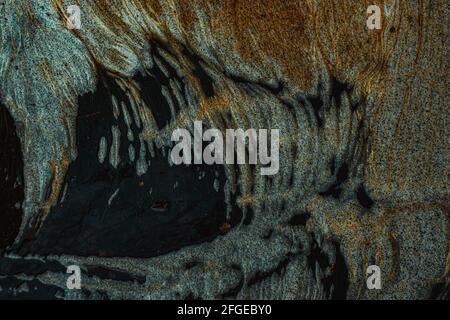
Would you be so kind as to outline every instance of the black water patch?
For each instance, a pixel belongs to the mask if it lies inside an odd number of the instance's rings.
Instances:
[[[143,91],[142,92],[142,98],[145,104],[152,106],[151,111],[156,122],[158,129],[161,129],[168,125],[172,118],[171,110],[166,100],[161,91],[162,87],[161,83],[165,77],[159,69],[155,68],[158,71],[152,71],[154,76],[150,76],[139,74],[134,77],[136,81],[142,84]]]
[[[342,163],[336,175],[336,184],[339,185],[343,184],[348,178],[349,176],[349,169],[347,163],[343,162],[345,163]]]
[[[168,162],[169,149],[156,149],[156,155],[151,158],[148,149],[146,161],[151,161],[146,175],[136,175],[136,163],[129,160],[127,149],[130,143],[126,136],[126,127],[122,116],[117,121],[112,113],[111,93],[120,99],[126,99],[126,95],[107,76],[103,74],[95,92],[87,94],[79,98],[79,112],[77,120],[77,138],[78,158],[70,165],[64,182],[67,186],[66,195],[54,206],[37,236],[22,252],[45,255],[56,254],[70,254],[82,256],[114,257],[119,256],[142,257],[153,257],[177,250],[185,246],[211,241],[219,235],[221,227],[226,221],[226,212],[224,191],[225,177],[224,167],[220,165],[187,165],[170,166]],[[112,138],[111,128],[114,124],[121,130],[120,149],[121,164],[115,169],[109,162],[109,150]],[[99,142],[102,136],[108,141],[107,156],[105,162],[100,164],[98,158]],[[132,126],[136,155],[140,154],[140,144],[135,141],[140,132],[136,126]],[[219,180],[219,192],[215,191],[214,185],[215,178]],[[236,215],[240,210],[233,208],[232,219],[236,220]]]
[[[167,88],[167,92],[171,95],[170,84],[171,79],[179,84],[183,91],[181,95],[185,96],[186,92],[182,80],[178,75],[176,70],[161,56],[157,49],[159,48],[164,49],[161,43],[153,42],[150,51],[151,55],[160,62],[168,72],[168,76],[160,69],[156,63],[154,65],[146,74],[139,73],[134,76],[134,80],[138,82],[141,86],[142,92],[142,97],[146,105],[151,106],[151,111],[159,129],[161,129],[167,125],[172,120],[172,114],[168,103],[162,92],[163,86]],[[172,96],[173,104],[176,112],[179,112],[180,108],[175,97]]]
[[[333,156],[329,163],[329,166],[331,175],[334,175],[336,168],[336,158],[337,157]]]
[[[137,282],[141,284],[145,283],[146,277],[142,275],[138,275],[130,273],[126,271],[102,266],[92,265],[86,265],[88,276],[96,276],[101,279],[105,279],[117,281],[128,282]]]
[[[13,119],[4,105],[0,103],[0,196],[0,252],[12,244],[19,231],[22,215],[21,205],[24,199],[23,170],[24,166],[20,142],[16,132],[16,127]]]
[[[333,286],[333,290],[331,293],[331,300],[344,300],[347,298],[347,294],[349,285],[348,270],[345,260],[341,252],[339,243],[333,242],[336,252],[336,260],[333,273],[331,277],[332,278],[331,283]]]
[[[254,216],[254,212],[252,208],[249,205],[246,210],[245,217],[243,221],[243,224],[246,225],[250,225],[253,220]]]
[[[374,205],[374,201],[371,198],[367,193],[363,185],[362,185],[357,189],[356,193],[358,201],[363,207],[369,209]]]
[[[195,54],[184,45],[182,53],[188,57],[194,67],[192,71],[194,76],[199,80],[202,90],[205,96],[209,98],[215,96],[214,85],[214,81],[207,73],[201,63],[201,62],[205,63],[199,56]]]
[[[315,97],[309,97],[309,99],[308,99],[313,109],[314,115],[316,119],[318,127],[321,128],[323,127],[323,121],[324,121],[321,114],[321,111],[324,106],[324,103],[321,97],[319,96]]]

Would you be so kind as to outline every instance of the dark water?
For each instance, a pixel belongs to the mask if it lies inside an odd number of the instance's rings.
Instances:
[[[16,128],[12,118],[5,106],[0,103],[0,252],[8,246],[12,244],[18,232],[21,221],[21,211],[20,207],[16,207],[16,203],[22,203],[24,198],[23,177],[23,163],[20,142],[16,132]]]

